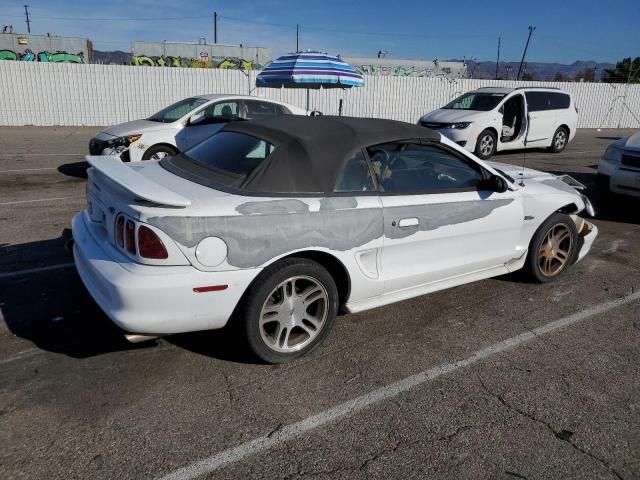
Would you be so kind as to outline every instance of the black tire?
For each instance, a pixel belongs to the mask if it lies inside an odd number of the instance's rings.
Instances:
[[[483,131],[478,137],[475,149],[475,155],[479,158],[483,160],[489,159],[491,157],[495,154],[497,146],[497,136],[491,129],[487,129]]]
[[[177,154],[178,152],[176,149],[168,145],[154,145],[145,151],[142,157],[142,160],[147,160],[151,159],[155,155],[159,155],[166,154],[166,156],[172,156]]]
[[[575,263],[580,246],[577,229],[575,224],[569,215],[556,212],[549,217],[538,229],[532,238],[530,243],[524,270],[529,279],[541,283],[547,283],[555,280],[565,273],[572,264]],[[546,239],[549,232],[556,227],[559,229],[566,227],[571,238],[570,242],[571,246],[566,257],[563,266],[558,271],[550,275],[545,273],[541,264],[542,260],[541,253],[542,246]],[[561,261],[556,259],[556,264]]]
[[[569,139],[569,131],[564,127],[558,127],[554,134],[552,139],[552,143],[548,150],[553,153],[559,153],[563,151],[566,147],[568,143]]]
[[[237,319],[243,326],[242,330],[249,347],[256,356],[265,362],[275,364],[290,362],[308,354],[317,348],[329,334],[333,325],[339,306],[339,296],[336,284],[329,272],[317,262],[307,259],[294,257],[283,260],[265,269],[244,294]],[[309,335],[308,344],[298,350],[289,352],[276,351],[263,337],[266,332],[260,324],[263,307],[272,298],[272,293],[284,282],[295,277],[306,277],[314,281],[322,286],[327,296],[323,309],[325,316],[322,325],[313,338]],[[298,327],[293,326],[288,333],[287,338],[298,328],[302,332]],[[275,341],[280,344],[278,325]],[[290,315],[294,316],[292,308]]]

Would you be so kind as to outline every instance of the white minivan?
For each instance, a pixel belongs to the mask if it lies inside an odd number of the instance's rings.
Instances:
[[[555,153],[562,151],[575,136],[578,112],[571,95],[553,88],[527,87],[509,88],[485,87],[464,94],[445,106],[421,117],[418,124],[438,131],[467,150],[475,153],[480,159],[487,159],[498,151],[528,148],[546,148]]]

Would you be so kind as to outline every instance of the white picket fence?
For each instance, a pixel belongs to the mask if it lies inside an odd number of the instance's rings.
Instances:
[[[255,73],[231,70],[141,67],[112,65],[85,65],[0,61],[0,126],[36,125],[41,126],[103,126],[146,117],[173,102],[189,96],[206,93],[252,94],[257,96],[278,99],[302,107],[306,107],[306,90],[255,88]],[[421,115],[443,105],[461,93],[485,86],[553,86],[572,93],[579,110],[579,128],[640,128],[640,85],[589,83],[556,83],[477,80],[473,79],[449,80],[441,78],[385,77],[366,76],[364,88],[317,90],[310,91],[310,107],[328,114],[338,114],[339,99],[343,100],[343,115],[386,118],[415,122]]]

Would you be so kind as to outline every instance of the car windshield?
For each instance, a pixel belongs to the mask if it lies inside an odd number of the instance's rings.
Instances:
[[[171,123],[178,120],[191,112],[200,106],[208,102],[206,98],[195,97],[182,100],[167,107],[149,117],[147,120],[156,122],[167,123]]]
[[[165,158],[161,162],[162,166],[173,173],[197,183],[209,186],[221,186],[235,188],[239,188],[252,171],[275,149],[274,145],[254,136],[233,132],[222,131],[208,138],[178,156]]]
[[[484,93],[470,92],[459,97],[442,108],[447,109],[470,110],[479,111],[489,111],[496,107],[501,100],[507,95],[503,93]]]

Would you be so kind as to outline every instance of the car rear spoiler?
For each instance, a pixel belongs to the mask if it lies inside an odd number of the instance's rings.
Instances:
[[[186,207],[191,205],[191,201],[175,192],[149,179],[121,161],[119,157],[115,156],[95,156],[87,155],[85,158],[91,166],[110,179],[137,197],[158,204],[175,207]]]

